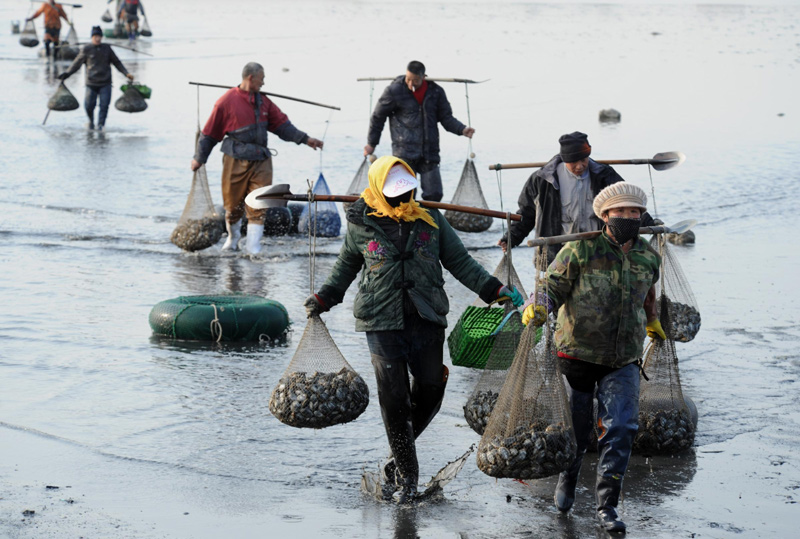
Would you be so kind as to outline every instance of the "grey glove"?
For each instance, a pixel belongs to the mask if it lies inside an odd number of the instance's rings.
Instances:
[[[304,303],[306,310],[308,319],[309,318],[316,315],[317,317],[320,314],[329,310],[324,301],[320,298],[318,294],[313,294],[307,298]]]

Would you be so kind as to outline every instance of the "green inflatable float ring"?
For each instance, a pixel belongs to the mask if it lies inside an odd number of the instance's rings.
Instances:
[[[285,333],[290,323],[288,312],[283,305],[276,301],[253,295],[210,295],[208,296],[184,296],[163,301],[154,306],[149,315],[149,322],[154,334],[182,340],[215,341],[260,341],[266,338],[273,340],[281,338]]]

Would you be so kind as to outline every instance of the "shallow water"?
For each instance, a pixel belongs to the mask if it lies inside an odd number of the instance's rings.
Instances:
[[[110,534],[94,524],[99,535],[158,537],[262,536],[265,531],[329,537],[406,537],[593,536],[590,465],[585,466],[574,515],[560,518],[551,505],[554,478],[522,484],[485,477],[470,460],[440,501],[404,511],[378,504],[359,493],[361,470],[376,466],[387,450],[365,338],[353,330],[352,291],[325,319],[338,347],[369,384],[373,401],[361,418],[351,424],[313,432],[283,426],[267,410],[269,394],[291,358],[304,326],[303,301],[310,289],[308,242],[300,236],[266,239],[264,255],[255,259],[211,250],[185,254],[168,241],[191,185],[189,166],[198,116],[197,90],[188,81],[235,84],[243,63],[255,59],[267,67],[267,90],[340,106],[341,112],[275,100],[298,127],[326,141],[323,154],[273,139],[276,181],[302,193],[322,170],[333,192],[345,192],[360,163],[370,109],[386,83],[355,82],[356,77],[399,75],[410,58],[421,59],[432,76],[492,79],[468,89],[476,164],[490,207],[501,208],[497,177],[488,164],[545,160],[557,152],[557,136],[577,129],[588,133],[597,159],[650,157],[660,151],[681,150],[688,160],[677,169],[649,174],[646,167],[617,166],[624,178],[655,194],[654,212],[667,223],[696,218],[697,245],[677,248],[703,315],[703,327],[695,341],[679,345],[683,386],[699,407],[700,423],[694,451],[676,458],[633,459],[625,485],[624,516],[634,537],[790,535],[800,486],[796,448],[800,423],[797,272],[800,250],[790,234],[799,224],[800,110],[795,95],[800,79],[800,8],[796,5],[600,5],[424,3],[401,7],[393,3],[246,1],[236,13],[218,9],[218,3],[177,1],[151,8],[152,37],[139,45],[154,57],[118,50],[124,64],[154,91],[146,113],[129,115],[111,108],[106,134],[85,132],[83,112],[51,113],[43,128],[45,105],[65,64],[48,65],[0,24],[0,92],[4,103],[0,133],[0,224],[3,311],[0,315],[0,482],[16,485],[61,482],[82,490],[82,503],[123,524]],[[285,346],[180,344],[151,337],[147,316],[153,304],[181,294],[254,293],[283,302],[295,324]],[[479,441],[461,411],[480,373],[453,367],[443,410],[417,445],[423,479]],[[441,133],[445,202],[452,194],[470,147],[465,139]],[[485,233],[460,235],[473,254],[491,272],[499,261],[500,221]],[[340,239],[319,239],[314,284],[320,286],[335,260]],[[511,210],[529,170],[502,171],[502,207]],[[475,295],[447,275],[451,326]],[[78,34],[86,35],[105,5],[93,0],[75,13]],[[515,268],[532,289],[531,248],[514,251]],[[468,120],[462,84],[445,86],[457,118]],[[219,204],[220,158],[216,149],[208,165],[212,194]],[[203,123],[221,90],[201,89],[198,114]],[[596,112],[612,106],[623,112],[621,124],[600,125]],[[83,93],[82,72],[66,83],[80,101]],[[5,20],[23,17],[4,3],[0,13]],[[114,100],[124,79],[115,71]],[[377,153],[389,149],[388,128]]]

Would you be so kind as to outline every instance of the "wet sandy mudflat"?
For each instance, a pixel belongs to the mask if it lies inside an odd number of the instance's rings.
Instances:
[[[276,179],[301,192],[322,170],[333,192],[344,193],[360,164],[370,106],[370,86],[356,77],[397,75],[412,57],[425,61],[431,74],[491,81],[469,87],[477,170],[490,208],[513,208],[528,170],[488,172],[488,164],[546,160],[557,151],[557,136],[577,129],[588,133],[596,159],[649,157],[660,151],[682,150],[688,158],[679,168],[650,175],[645,167],[616,167],[625,179],[647,190],[654,213],[668,224],[696,218],[697,244],[674,248],[696,296],[703,322],[695,341],[677,344],[683,388],[698,406],[699,426],[693,450],[676,457],[633,458],[625,483],[622,513],[633,537],[793,537],[798,512],[800,399],[799,249],[792,233],[800,227],[800,150],[797,5],[653,4],[635,0],[616,5],[434,2],[401,8],[393,2],[240,2],[247,19],[208,0],[147,5],[154,37],[138,44],[153,57],[120,50],[121,61],[154,90],[147,112],[128,115],[111,108],[106,134],[85,131],[82,111],[51,113],[45,127],[40,124],[65,63],[47,64],[0,25],[2,120],[0,124],[0,298],[0,538],[416,537],[597,537],[592,501],[594,455],[584,465],[574,512],[558,515],[551,500],[556,478],[521,483],[492,479],[478,470],[473,456],[440,498],[402,509],[363,496],[358,485],[364,469],[375,469],[388,452],[364,335],[353,332],[352,303],[356,287],[324,318],[339,349],[367,383],[372,401],[362,416],[347,425],[316,431],[288,428],[268,413],[269,396],[297,347],[304,325],[303,301],[310,289],[308,242],[298,235],[265,239],[261,257],[219,253],[219,246],[186,254],[169,242],[192,182],[188,168],[198,118],[195,80],[234,84],[245,61],[259,60],[267,67],[267,90],[340,106],[340,113],[281,101],[295,125],[325,139],[324,155],[274,139]],[[193,344],[153,339],[146,319],[153,304],[178,295],[255,293],[284,303],[293,322],[291,338],[282,346]],[[461,411],[480,373],[453,366],[442,411],[417,444],[424,479],[479,440]],[[465,139],[441,133],[445,202],[454,192],[469,149]],[[491,272],[499,262],[500,221],[485,232],[460,235],[472,255]],[[342,239],[318,239],[315,282],[317,288],[331,268]],[[476,296],[446,274],[451,326]],[[75,13],[78,34],[87,35],[106,5],[92,0]],[[514,250],[514,264],[525,285],[533,288],[532,249]],[[212,195],[220,203],[220,155],[215,151],[207,166]],[[457,118],[468,117],[462,85],[445,86]],[[613,106],[623,113],[620,124],[598,124],[597,111]],[[203,89],[198,100],[203,121],[220,93]],[[24,17],[17,6],[1,4],[0,20]],[[77,74],[66,84],[81,102],[83,79]],[[408,32],[388,39],[386,20]],[[377,151],[388,153],[388,128]],[[114,73],[114,100],[123,77]],[[375,83],[373,105],[385,83]]]

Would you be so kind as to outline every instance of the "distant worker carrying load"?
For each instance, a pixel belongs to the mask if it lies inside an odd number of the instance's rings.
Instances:
[[[573,505],[580,468],[593,426],[593,397],[597,397],[598,459],[596,481],[596,513],[602,527],[609,532],[624,532],[627,526],[618,518],[617,507],[638,424],[640,365],[645,337],[665,339],[656,308],[655,284],[659,278],[660,257],[638,233],[646,206],[646,195],[640,187],[624,182],[617,182],[601,191],[593,201],[593,213],[605,223],[602,233],[594,239],[567,242],[547,269],[545,293],[536,297],[534,304],[526,306],[522,321],[534,320],[537,325],[544,322],[544,311],[558,314],[555,341],[560,371],[567,378],[573,425],[577,443],[577,455],[567,470],[561,473],[554,496],[557,509],[567,513]]]
[[[143,6],[140,0],[124,0],[121,4],[117,15],[119,20],[120,19],[124,20],[126,30],[128,34],[129,41],[134,41],[139,27],[138,11],[144,16],[145,14]]]
[[[393,155],[402,159],[420,174],[422,192],[421,199],[439,202],[444,197],[439,167],[439,122],[449,132],[471,138],[476,130],[465,125],[455,118],[443,88],[434,82],[425,79],[425,67],[421,62],[413,61],[408,64],[406,74],[399,76],[385,89],[372,114],[364,155],[374,154],[375,147],[379,144],[385,121],[389,118]]]
[[[593,212],[592,205],[594,199],[605,187],[624,180],[613,168],[590,159],[591,149],[587,135],[578,131],[559,137],[560,151],[545,166],[532,174],[526,182],[518,199],[519,209],[517,213],[523,216],[523,221],[512,223],[508,232],[498,243],[505,251],[508,244],[516,248],[535,227],[536,237],[546,237],[601,230],[603,223]],[[548,255],[550,262],[554,259],[562,245],[549,246]],[[647,212],[642,214],[642,226],[650,226],[655,223]]]
[[[58,47],[60,42],[61,18],[69,22],[68,16],[63,9],[62,5],[57,3],[53,0],[49,0],[46,2],[42,3],[41,7],[30,17],[25,21],[31,21],[44,13],[44,18],[45,34],[43,39],[45,44],[46,56],[50,57],[50,44],[53,43],[54,47]]]
[[[524,301],[516,288],[505,286],[471,257],[454,231],[438,210],[424,208],[413,197],[418,184],[414,171],[400,158],[383,155],[369,167],[369,186],[347,211],[348,226],[345,241],[328,278],[318,293],[307,298],[305,305],[309,316],[324,312],[343,301],[345,293],[360,271],[361,279],[353,310],[356,321],[356,331],[365,331],[375,373],[382,416],[392,455],[381,469],[387,496],[393,494],[398,503],[410,503],[416,498],[419,472],[415,441],[438,413],[444,396],[449,371],[443,363],[443,349],[449,306],[448,297],[443,287],[442,266],[488,304],[504,296],[518,306]]]
[[[58,76],[60,80],[65,80],[79,69],[82,64],[86,63],[86,89],[84,106],[89,120],[87,128],[91,130],[95,129],[94,116],[94,110],[99,96],[100,106],[97,125],[97,131],[103,131],[111,98],[111,86],[112,80],[111,63],[131,81],[135,78],[125,67],[108,44],[102,43],[102,29],[98,26],[93,26],[91,33],[91,43],[84,46],[81,51],[66,71]]]
[[[306,134],[295,127],[286,115],[265,95],[260,92],[265,76],[264,68],[259,63],[251,62],[243,67],[241,85],[230,89],[218,99],[197,143],[196,153],[191,163],[191,170],[196,171],[206,162],[214,146],[221,141],[223,154],[222,190],[228,236],[221,250],[238,250],[238,243],[241,237],[241,220],[246,211],[247,219],[247,250],[251,255],[261,252],[261,239],[264,233],[265,209],[257,210],[245,205],[245,197],[252,191],[272,184],[273,169],[270,151],[267,146],[268,130],[284,140],[307,145],[315,150],[323,148],[323,142]]]

